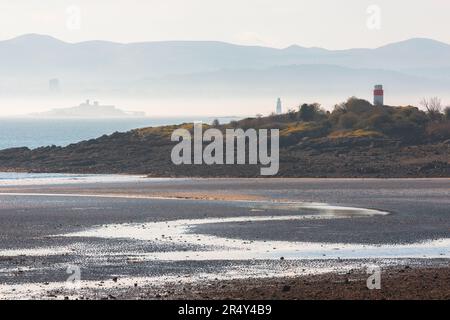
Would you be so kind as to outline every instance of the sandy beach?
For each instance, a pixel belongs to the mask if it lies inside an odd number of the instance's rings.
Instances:
[[[42,177],[38,179],[0,180],[0,298],[77,299],[132,299],[218,299],[225,298],[248,299],[380,299],[421,298],[444,299],[449,297],[448,266],[450,255],[450,179],[152,179],[136,176],[103,177],[99,176]],[[382,290],[368,290],[365,284],[367,267],[376,265],[381,269]],[[76,289],[69,286],[67,280],[74,268],[81,273]]]

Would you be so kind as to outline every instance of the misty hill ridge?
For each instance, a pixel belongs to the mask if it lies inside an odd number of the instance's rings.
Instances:
[[[213,41],[173,41],[122,43],[103,41],[90,41],[75,43],[68,43],[46,35],[29,34],[0,42],[0,91],[8,95],[21,97],[25,94],[49,94],[48,79],[59,78],[64,95],[73,94],[77,97],[97,95],[120,97],[131,96],[135,97],[170,98],[176,96],[186,98],[216,97],[237,98],[245,97],[258,98],[322,96],[333,93],[333,100],[343,92],[360,96],[367,96],[375,83],[383,83],[391,94],[414,101],[425,95],[440,95],[446,98],[450,84],[450,45],[430,39],[416,38],[390,44],[374,49],[329,50],[320,48],[308,48],[295,45],[282,49],[254,46],[245,46]]]
[[[435,40],[418,38],[390,44],[374,49],[362,49],[330,50],[318,48],[308,48],[295,45],[284,49],[279,49],[257,46],[245,46],[213,41],[168,41],[129,43],[125,44],[105,41],[90,41],[75,43],[68,43],[46,35],[29,34],[8,40],[0,41],[0,66],[6,70],[33,68],[41,71],[48,70],[57,70],[62,67],[71,70],[98,71],[89,68],[102,68],[102,72],[108,73],[121,71],[135,72],[137,76],[157,76],[182,73],[212,71],[227,68],[263,68],[273,66],[299,64],[332,64],[350,67],[381,68],[390,69],[418,68],[450,66],[450,45]]]

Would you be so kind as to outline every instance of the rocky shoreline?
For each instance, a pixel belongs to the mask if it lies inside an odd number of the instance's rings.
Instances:
[[[50,147],[34,149],[22,148],[9,149],[0,151],[0,171],[55,173],[125,174],[144,174],[155,177],[260,177],[260,167],[256,165],[173,165],[170,158],[173,143],[163,137],[154,135],[139,137],[133,131],[78,143],[67,147]],[[335,139],[322,138],[318,139],[305,139],[293,145],[281,146],[280,153],[280,169],[276,177],[356,178],[360,177],[377,178],[450,177],[450,142],[446,142],[412,145],[390,140],[363,138],[349,138]]]
[[[197,282],[157,287],[140,283],[131,284],[127,287],[118,285],[117,288],[100,288],[89,291],[83,291],[78,294],[69,296],[63,291],[50,291],[40,299],[110,300],[252,300],[446,300],[450,299],[450,267],[441,266],[411,266],[407,265],[388,268],[381,271],[380,289],[368,289],[367,284],[368,275],[365,270],[359,269],[341,273],[331,273],[290,277],[224,280],[216,280],[204,282]],[[122,279],[114,278],[108,281],[112,283],[120,283]]]
[[[364,271],[360,270],[343,274],[334,273],[301,277],[289,278],[260,279],[256,281],[251,279],[227,281],[206,286],[195,286],[187,288],[182,288],[176,292],[167,294],[164,298],[171,299],[233,299],[292,300],[376,300],[407,300],[438,299],[446,300],[450,298],[450,268],[414,267],[405,266],[384,270],[381,275],[381,290],[369,290],[366,283],[368,276]]]

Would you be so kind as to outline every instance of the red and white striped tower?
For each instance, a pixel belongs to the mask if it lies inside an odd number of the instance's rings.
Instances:
[[[381,85],[375,85],[374,92],[374,105],[379,106],[383,106],[384,104],[384,93],[383,86]]]

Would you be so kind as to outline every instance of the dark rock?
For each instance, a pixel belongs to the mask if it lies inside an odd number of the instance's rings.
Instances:
[[[284,285],[282,289],[282,292],[289,292],[291,290],[291,286],[287,285]]]

